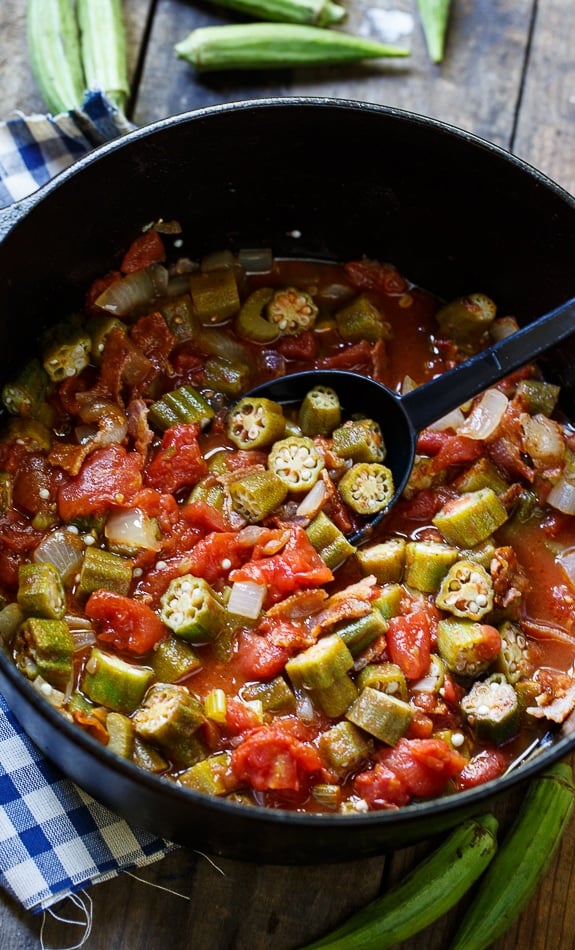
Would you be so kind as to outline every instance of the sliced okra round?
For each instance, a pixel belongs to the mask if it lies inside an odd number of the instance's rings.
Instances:
[[[390,502],[395,492],[392,473],[388,467],[378,463],[356,463],[341,478],[338,484],[339,491],[343,500],[352,510],[361,515],[371,515],[382,511]]]
[[[336,427],[340,426],[341,416],[341,408],[338,395],[331,387],[319,385],[312,388],[306,395],[301,404],[298,415],[298,423],[303,434],[307,436],[324,435],[330,435]]]
[[[280,332],[278,326],[267,319],[265,315],[265,309],[274,296],[274,289],[266,287],[260,287],[251,293],[243,303],[235,322],[235,329],[239,336],[257,343],[269,343],[276,339]]]
[[[188,574],[173,579],[161,599],[161,621],[177,635],[193,643],[200,644],[215,640],[224,628],[226,611],[205,579]]]
[[[484,740],[500,746],[517,735],[520,725],[520,707],[518,697],[514,687],[501,676],[494,675],[485,680],[474,683],[467,695],[461,701],[461,709],[470,727],[478,739]]]
[[[354,462],[383,462],[386,455],[386,449],[380,426],[373,419],[355,419],[346,421],[343,425],[334,430],[332,437],[332,448],[334,453],[341,458],[350,459]]]
[[[288,490],[285,482],[271,471],[263,469],[246,474],[229,483],[228,488],[233,509],[250,523],[254,524],[260,522],[268,516],[285,500]]]
[[[240,449],[244,450],[265,448],[271,445],[282,436],[285,430],[285,419],[281,406],[277,403],[264,397],[244,397],[235,404],[230,411],[227,418],[227,434],[230,440]]]
[[[448,611],[458,617],[466,617],[471,620],[479,620],[492,610],[494,595],[492,579],[486,570],[479,564],[466,560],[461,560],[452,565],[443,579],[436,598],[436,604],[440,609]]]
[[[311,438],[303,436],[290,436],[274,443],[268,458],[268,467],[283,483],[291,492],[302,493],[308,491],[316,482],[325,465],[323,456]]]
[[[306,292],[293,287],[286,287],[275,292],[266,309],[268,320],[283,335],[295,335],[313,328],[318,312],[318,308],[310,294]]]

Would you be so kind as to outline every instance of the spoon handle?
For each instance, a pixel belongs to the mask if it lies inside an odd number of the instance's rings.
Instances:
[[[401,402],[414,429],[419,432],[517,369],[536,359],[542,354],[575,332],[575,297],[501,341],[484,350],[402,397]]]

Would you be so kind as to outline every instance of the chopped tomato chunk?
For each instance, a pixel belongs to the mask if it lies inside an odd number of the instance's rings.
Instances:
[[[416,610],[405,616],[398,616],[390,619],[387,634],[387,646],[391,660],[400,667],[407,679],[412,680],[418,679],[425,675],[429,667],[431,651],[431,625],[429,613],[423,610]]]
[[[298,736],[302,729],[288,720],[271,725],[265,725],[249,734],[239,746],[232,752],[231,767],[236,778],[260,791],[277,790],[286,790],[299,791],[306,786],[314,775],[320,775],[323,768],[322,761],[315,747]]]
[[[166,635],[167,631],[157,614],[144,602],[107,590],[101,589],[92,593],[88,599],[85,608],[86,616],[96,623],[98,639],[112,644],[119,650],[141,655],[146,653]]]
[[[155,263],[159,263],[165,260],[166,254],[163,242],[160,236],[156,230],[150,229],[134,240],[124,255],[121,264],[121,269],[124,274],[131,273],[145,268]]]
[[[204,459],[198,442],[199,426],[195,424],[182,424],[171,427],[164,433],[160,446],[151,462],[147,465],[145,479],[147,484],[164,492],[173,492],[185,486],[191,486],[207,473],[207,464]]]
[[[77,475],[62,484],[58,493],[58,505],[60,515],[64,521],[71,521],[76,518],[102,514],[112,507],[127,504],[142,485],[141,458],[137,453],[129,452],[122,446],[115,444],[105,448],[98,449],[88,456]]]

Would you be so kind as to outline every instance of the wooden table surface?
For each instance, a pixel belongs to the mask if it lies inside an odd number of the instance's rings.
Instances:
[[[381,30],[407,31],[397,39],[410,45],[411,59],[361,67],[332,68],[296,73],[209,74],[198,78],[190,67],[175,58],[172,46],[196,26],[234,18],[193,0],[125,0],[133,88],[132,119],[140,125],[200,106],[234,100],[281,95],[320,95],[381,103],[431,116],[479,135],[519,155],[575,194],[575,3],[571,0],[453,0],[446,55],[442,66],[430,65],[416,13],[416,0],[343,0],[349,10],[348,31],[382,37]],[[389,855],[338,865],[312,867],[259,866],[219,859],[214,863],[202,855],[182,848],[133,876],[127,874],[89,889],[93,904],[93,927],[84,945],[89,950],[166,950],[293,950],[331,928],[413,865],[432,845],[428,843]],[[575,822],[570,826],[547,878],[515,925],[494,945],[497,950],[564,950],[575,947]],[[4,0],[0,5],[0,85],[4,118],[14,109],[26,113],[44,110],[27,66],[24,0]],[[42,915],[31,915],[0,893],[0,950],[47,948],[77,946],[83,930],[47,917],[41,939]],[[457,920],[458,909],[402,946],[402,950],[444,950]],[[496,809],[504,828],[520,797],[518,792]],[[473,191],[462,197],[462,213],[473,215]],[[66,901],[58,913],[77,919],[77,911]]]

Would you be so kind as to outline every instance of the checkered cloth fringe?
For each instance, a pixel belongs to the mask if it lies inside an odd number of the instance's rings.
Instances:
[[[43,756],[23,732],[0,694],[0,885],[27,909],[40,911],[92,883],[108,879],[125,870],[141,867],[164,856],[175,846],[128,824],[77,787]],[[95,146],[128,130],[130,126],[102,95],[95,93],[88,96],[82,111],[54,117],[48,116],[14,117],[0,124],[0,206],[5,206],[28,195]]]

